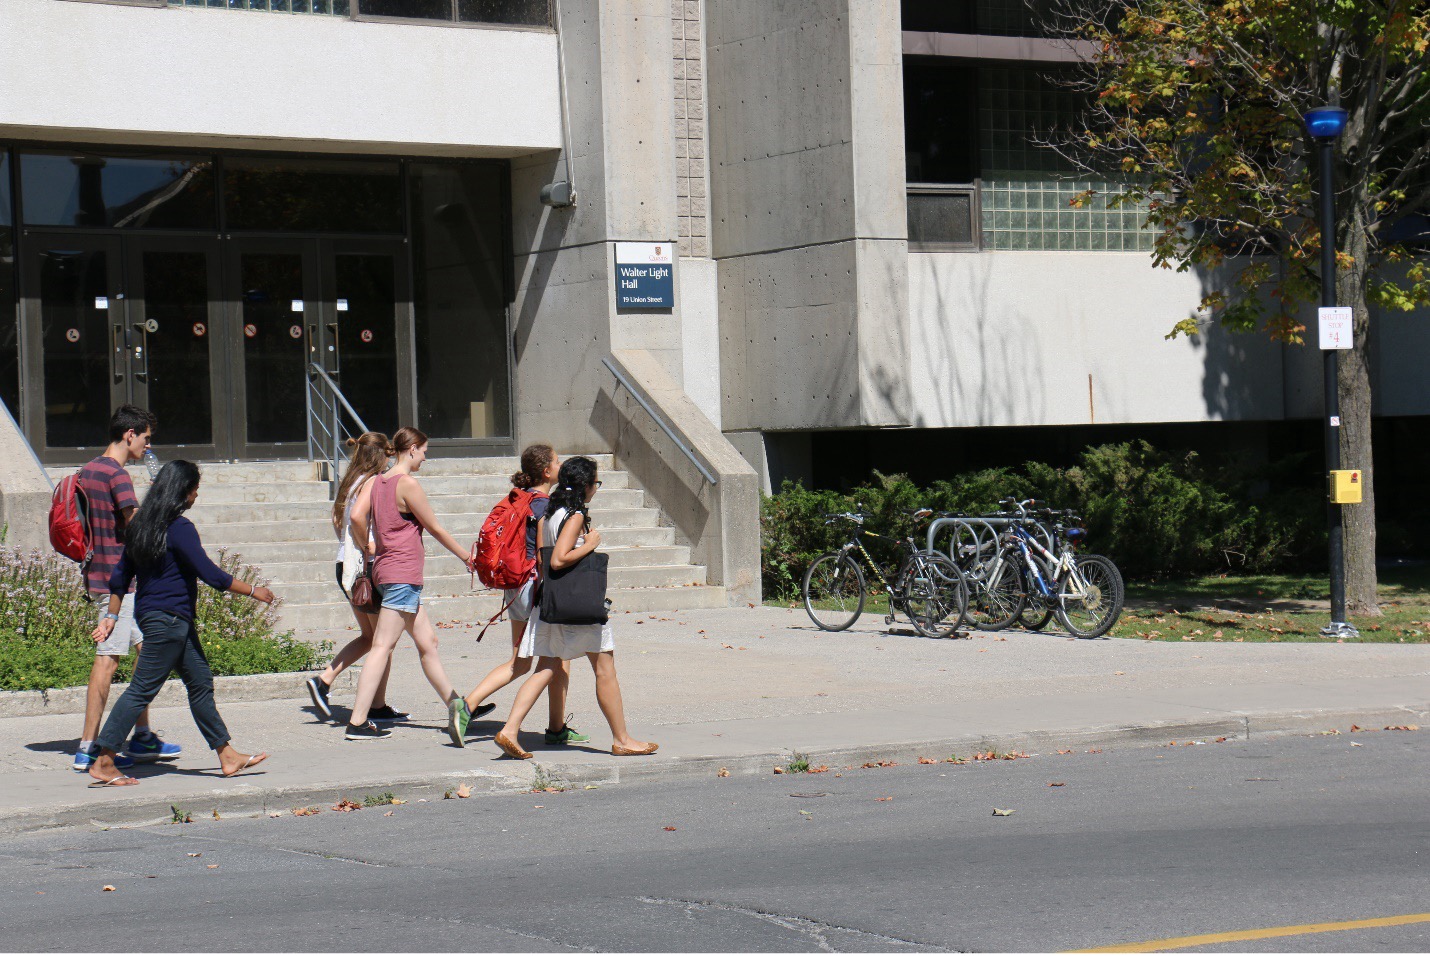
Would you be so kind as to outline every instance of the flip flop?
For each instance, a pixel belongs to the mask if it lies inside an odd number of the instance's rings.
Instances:
[[[138,785],[140,780],[122,774],[102,781],[97,780],[87,785],[91,788],[116,787]]]
[[[221,772],[221,775],[226,778],[237,776],[254,767],[261,763],[269,757],[269,754],[265,753],[250,755],[244,765],[231,772]]]

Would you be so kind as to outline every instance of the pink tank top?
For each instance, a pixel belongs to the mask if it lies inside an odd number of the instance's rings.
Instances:
[[[402,475],[374,477],[371,495],[371,507],[376,543],[376,554],[372,574],[373,582],[379,585],[406,584],[421,587],[423,582],[424,548],[422,538],[423,528],[413,515],[399,512],[396,500],[397,487]]]

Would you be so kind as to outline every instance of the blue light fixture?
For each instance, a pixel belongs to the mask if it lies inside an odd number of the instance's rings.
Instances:
[[[1313,138],[1320,140],[1334,140],[1341,135],[1347,123],[1348,115],[1346,111],[1337,107],[1319,107],[1307,111],[1303,116],[1306,127]]]

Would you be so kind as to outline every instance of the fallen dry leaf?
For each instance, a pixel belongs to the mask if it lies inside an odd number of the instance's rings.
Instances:
[[[317,815],[321,810],[317,807],[306,806],[302,807],[293,808],[291,812],[295,816],[303,817]]]
[[[202,852],[191,852],[186,855],[192,858],[197,858],[202,856]]]
[[[813,774],[825,773],[828,772],[830,768],[826,765],[820,765],[815,767],[811,767],[807,769],[806,773]]]
[[[219,868],[219,864],[209,864],[205,867],[209,869],[214,869]]]
[[[470,785],[464,783],[457,786],[455,793],[458,798],[470,798],[472,791]]]
[[[112,892],[116,891],[116,886],[107,884],[102,887],[102,892]]]
[[[351,812],[363,809],[361,805],[349,799],[343,798],[331,808],[337,812]]]
[[[995,816],[1010,816],[1017,811],[1014,809],[1007,809],[993,808],[992,815]]]
[[[1048,785],[1050,787],[1065,787],[1065,782],[1049,782]]]
[[[884,802],[893,800],[893,796],[887,796],[883,797],[876,798],[876,802]]]
[[[215,820],[219,820],[222,818],[216,808],[212,810],[212,818]]]
[[[935,764],[939,762],[939,761],[933,758],[927,757],[918,757],[918,763],[922,765]]]
[[[386,811],[383,815],[386,817],[390,817],[393,816],[394,811],[388,810],[390,811]]]
[[[775,766],[773,769],[774,774],[783,774],[786,772],[784,768],[780,766]]]
[[[1412,725],[1400,725],[1388,726],[1383,729],[1389,731],[1416,731],[1420,729],[1418,725],[1410,724]]]
[[[671,826],[666,826],[662,829],[667,832],[673,832],[677,831],[677,827]]]
[[[722,778],[726,778],[730,776],[730,771],[726,768],[723,767],[718,770],[717,776]]]

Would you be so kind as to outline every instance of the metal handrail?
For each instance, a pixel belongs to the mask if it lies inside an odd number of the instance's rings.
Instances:
[[[699,460],[693,450],[676,433],[672,427],[645,399],[635,388],[629,380],[609,358],[603,358],[602,362],[613,375],[619,384],[623,386],[676,446],[694,465],[709,484],[714,485],[718,484],[718,480],[708,467]]]
[[[307,435],[309,459],[315,461],[320,458],[328,464],[328,473],[330,498],[335,497],[339,481],[340,464],[348,458],[342,449],[343,441],[354,434],[343,421],[343,412],[357,429],[356,435],[368,432],[369,428],[345,397],[337,384],[324,369],[316,363],[310,363],[307,387],[305,393],[307,412]]]

